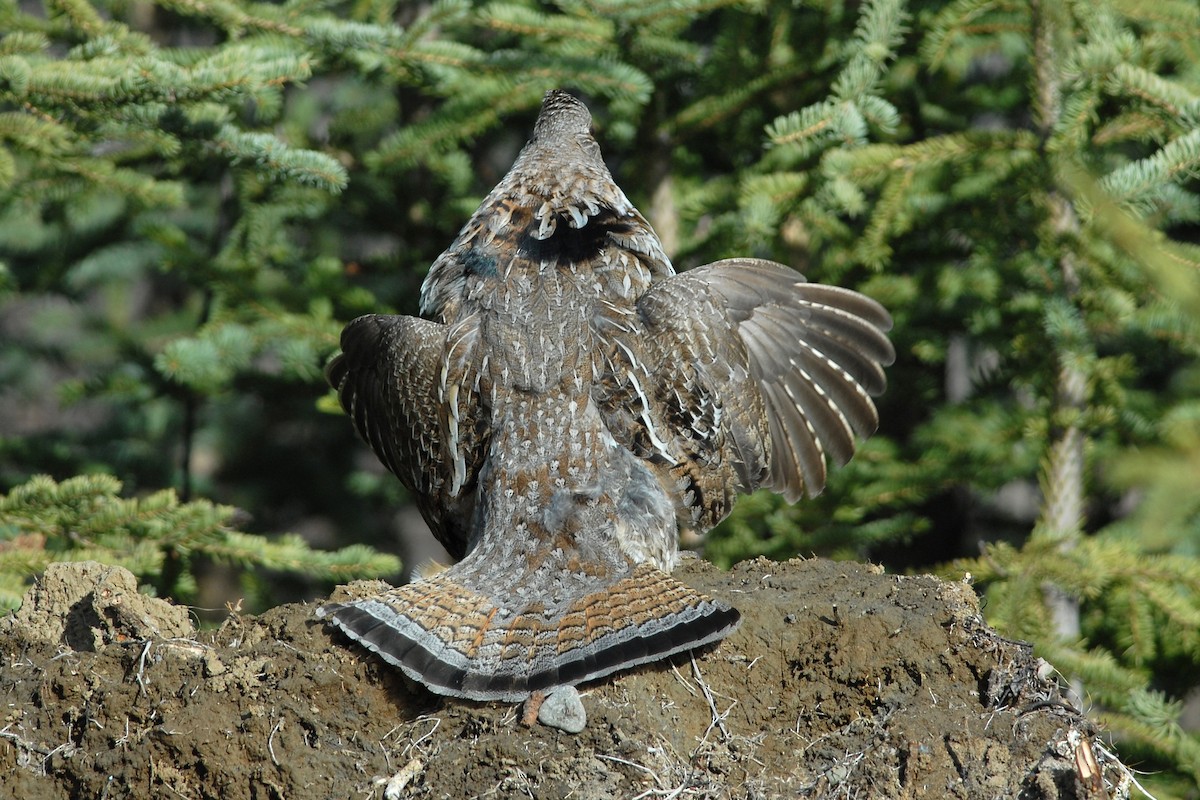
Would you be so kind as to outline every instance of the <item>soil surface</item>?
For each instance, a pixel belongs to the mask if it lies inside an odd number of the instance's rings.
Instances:
[[[538,724],[525,726],[519,706],[452,701],[431,694],[314,619],[314,604],[287,605],[255,617],[231,615],[218,630],[195,633],[184,609],[138,594],[131,574],[95,563],[53,565],[19,610],[0,621],[0,798],[421,798],[522,797],[545,798],[1088,798],[1128,796],[1128,771],[1098,741],[1093,725],[1065,706],[1045,664],[1032,657],[1027,646],[1001,638],[984,625],[971,587],[927,577],[896,577],[864,565],[823,561],[747,562],[725,574],[693,558],[677,572],[686,582],[737,605],[745,620],[738,632],[716,647],[580,687],[589,721],[577,736]],[[356,584],[334,596],[370,591],[371,584]]]

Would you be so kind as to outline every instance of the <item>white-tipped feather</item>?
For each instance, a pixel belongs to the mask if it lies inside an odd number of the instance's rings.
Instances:
[[[676,276],[657,236],[612,180],[590,131],[591,115],[578,100],[558,91],[547,94],[532,137],[511,169],[432,267],[421,291],[421,311],[429,318],[366,316],[348,325],[326,373],[360,434],[410,490],[432,530],[458,563],[404,587],[318,611],[353,639],[438,693],[486,700],[518,700],[534,692],[588,680],[721,639],[737,626],[738,612],[671,579],[679,527],[710,528],[729,512],[736,493],[768,486],[793,500],[825,487],[827,459],[843,463],[879,421],[871,398],[885,387],[883,368],[895,356],[886,335],[891,320],[876,302],[848,290],[812,284],[782,265],[755,259],[729,259]]]

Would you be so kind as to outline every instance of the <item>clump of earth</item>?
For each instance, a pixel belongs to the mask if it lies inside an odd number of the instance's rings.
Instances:
[[[451,700],[431,694],[314,618],[315,604],[284,605],[256,617],[232,614],[217,630],[196,632],[185,609],[138,593],[131,574],[94,563],[53,565],[17,611],[0,620],[0,798],[469,798],[476,797],[591,798],[1079,798],[1128,796],[1128,771],[1102,746],[1093,725],[1063,701],[1047,667],[1024,644],[1004,639],[984,625],[971,587],[930,577],[894,577],[869,566],[819,560],[751,561],[724,573],[699,560],[687,560],[676,574],[691,585],[735,605],[744,615],[741,629],[719,645],[579,687],[588,722],[578,735],[524,720],[519,705]]]

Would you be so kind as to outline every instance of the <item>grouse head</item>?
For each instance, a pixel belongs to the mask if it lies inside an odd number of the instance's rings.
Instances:
[[[602,157],[599,146],[591,131],[591,114],[583,103],[565,90],[551,90],[545,96],[531,139],[522,150],[511,170],[495,191],[531,211],[536,225],[532,236],[542,240],[552,238],[561,223],[575,230],[584,228],[590,220],[603,213],[623,218],[634,213],[634,207],[615,183]]]

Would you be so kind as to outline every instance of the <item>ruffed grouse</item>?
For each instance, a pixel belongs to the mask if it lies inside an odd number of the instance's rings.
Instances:
[[[370,315],[348,324],[326,374],[360,435],[411,491],[436,537],[459,562],[438,574],[355,602],[327,605],[319,612],[354,639],[439,694],[486,700],[519,700],[722,639],[738,625],[738,611],[671,578],[680,528],[707,530],[728,514],[737,493],[767,487],[794,499],[824,488],[827,454],[840,465],[878,424],[872,396],[886,386],[882,367],[894,359],[888,313],[871,299],[846,289],[809,283],[787,267],[757,259],[729,259],[676,275],[653,229],[614,183],[593,136],[588,108],[564,90],[547,93],[531,139],[511,169],[432,267],[421,291],[422,318]]]

